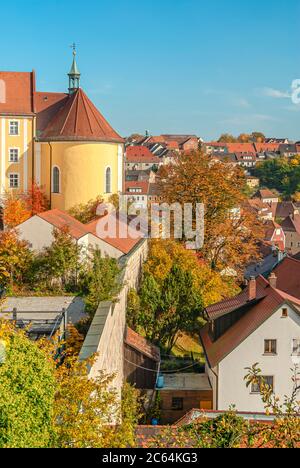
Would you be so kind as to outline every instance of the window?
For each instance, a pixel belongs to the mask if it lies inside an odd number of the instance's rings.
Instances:
[[[60,193],[60,171],[58,167],[54,167],[53,170],[52,191],[54,193]]]
[[[17,148],[10,148],[9,151],[9,162],[16,163],[20,162],[19,161],[19,149]]]
[[[265,354],[268,355],[276,355],[277,353],[277,341],[275,340],[265,340],[264,351]]]
[[[287,318],[288,316],[288,309],[287,308],[283,308],[282,311],[282,318]]]
[[[263,383],[269,387],[273,390],[274,390],[274,377],[272,376],[262,376],[260,379],[260,381],[256,383],[252,383],[251,388],[251,393],[255,394],[260,393],[261,389]]]
[[[172,398],[172,409],[178,411],[182,411],[183,409],[183,398],[179,398],[175,397],[176,398]]]
[[[106,193],[111,193],[111,168],[107,168],[106,171],[106,180],[105,184],[106,190],[105,188]]]
[[[17,121],[10,121],[9,124],[9,134],[12,135],[19,135],[19,122]]]
[[[18,188],[19,186],[19,174],[12,173],[10,174],[9,175],[9,187],[12,188]]]
[[[293,339],[293,352],[292,350],[293,356],[300,356],[300,339]]]

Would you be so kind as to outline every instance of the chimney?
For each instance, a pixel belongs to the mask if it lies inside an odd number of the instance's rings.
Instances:
[[[248,286],[248,300],[249,302],[255,300],[256,298],[256,279],[255,277],[251,277]]]
[[[269,282],[271,287],[275,289],[277,288],[277,277],[275,273],[273,272],[272,272],[268,279]]]

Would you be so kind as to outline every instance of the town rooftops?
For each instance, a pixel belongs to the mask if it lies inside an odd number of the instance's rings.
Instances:
[[[0,71],[0,114],[9,115],[34,115],[34,108],[35,76],[35,72],[10,72]]]
[[[159,164],[160,160],[156,155],[152,154],[148,147],[144,146],[130,146],[126,148],[126,162],[131,163],[129,162],[136,163],[144,163]]]
[[[254,198],[258,198],[262,200],[262,201],[272,199],[274,200],[279,198],[277,194],[268,189],[261,189],[252,197]]]
[[[271,283],[261,276],[255,280],[251,279],[248,286],[241,294],[230,300],[226,300],[207,308],[206,311],[210,321],[216,319],[234,311],[238,311],[243,312],[238,320],[222,335],[214,341],[211,335],[209,322],[202,330],[200,334],[201,340],[209,365],[213,368],[220,362],[272,315],[284,304],[289,303],[292,308],[300,315],[300,299],[278,289],[279,284],[271,286]]]
[[[125,194],[128,195],[148,195],[149,189],[149,181],[141,180],[139,181],[126,181],[125,184]]]
[[[294,214],[289,216],[280,224],[285,232],[298,232],[296,233],[300,234],[300,214]]]
[[[86,141],[93,141],[116,142],[123,143],[124,141],[110,125],[86,95],[82,89],[78,88],[75,92],[69,95],[66,99],[62,99],[60,108],[54,115],[40,136],[40,141],[67,141],[71,140]]]

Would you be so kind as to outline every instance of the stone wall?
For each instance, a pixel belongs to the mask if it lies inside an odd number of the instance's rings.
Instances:
[[[146,260],[148,252],[148,239],[143,239],[130,254],[124,257],[120,260],[120,264],[123,268],[120,280],[123,286],[115,303],[109,302],[104,302],[100,303],[83,345],[80,355],[81,360],[85,359],[97,353],[97,357],[90,371],[91,378],[96,376],[101,371],[115,376],[113,385],[120,394],[124,379],[123,372],[124,367],[123,358],[123,344],[126,322],[127,293],[129,289],[137,287],[141,276],[143,262]]]

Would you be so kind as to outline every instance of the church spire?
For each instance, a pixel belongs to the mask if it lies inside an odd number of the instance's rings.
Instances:
[[[76,61],[76,46],[74,42],[72,46],[73,52],[73,61],[70,72],[68,73],[69,79],[69,94],[71,94],[75,92],[80,86],[80,77],[81,75],[78,68]]]

